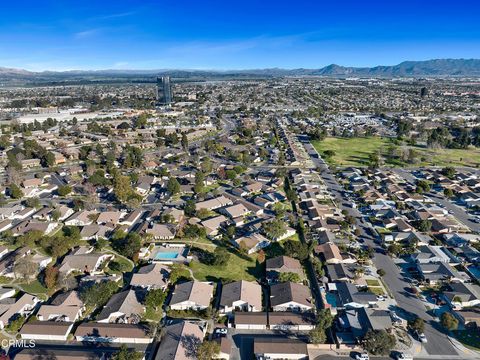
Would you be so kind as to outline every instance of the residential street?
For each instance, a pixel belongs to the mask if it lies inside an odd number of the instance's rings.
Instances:
[[[422,318],[426,321],[425,332],[428,341],[424,346],[429,355],[443,355],[456,356],[457,352],[447,336],[439,330],[436,320],[426,313],[426,309],[421,300],[410,294],[405,290],[411,286],[394,262],[389,256],[376,251],[373,260],[376,268],[385,270],[386,274],[383,279],[391,291],[398,305],[398,309],[394,309],[400,316],[404,316],[408,319],[414,314]],[[349,206],[349,202],[343,198],[342,193],[343,188],[338,183],[335,177],[310,143],[304,143],[307,151],[318,168],[323,179],[334,196],[337,200],[341,208],[347,210],[349,214],[355,217],[357,221],[356,226],[360,229],[361,233],[360,237],[366,245],[373,247],[375,249],[379,247],[374,241],[373,237],[369,235],[366,222],[359,211]]]

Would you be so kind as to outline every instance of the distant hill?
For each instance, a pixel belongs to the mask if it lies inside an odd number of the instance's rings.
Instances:
[[[238,78],[261,77],[296,76],[354,77],[384,77],[388,78],[395,77],[472,76],[473,77],[480,76],[480,59],[436,59],[424,61],[406,61],[394,66],[356,67],[347,67],[333,64],[317,69],[284,69],[278,68],[222,71],[161,69],[151,70],[103,70],[87,71],[77,70],[58,72],[53,71],[33,72],[25,70],[0,67],[0,79],[13,79],[38,82],[78,81],[82,80],[93,81],[112,81],[126,79],[133,81],[148,78],[152,78],[156,75],[169,75],[175,78],[195,78],[199,79],[218,78]]]

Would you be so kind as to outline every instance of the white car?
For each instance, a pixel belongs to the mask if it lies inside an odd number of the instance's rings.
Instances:
[[[419,340],[423,343],[427,343],[428,341],[424,333],[420,333],[418,334]]]
[[[368,360],[370,359],[368,353],[362,353],[360,354],[356,354],[355,359],[358,360]]]
[[[384,296],[380,295],[378,295],[377,298],[377,300],[381,301],[385,301],[386,299]]]
[[[399,360],[413,360],[413,356],[409,354],[403,353],[399,353],[396,355],[396,359]]]
[[[228,329],[226,328],[216,328],[214,332],[215,334],[226,335],[227,335]]]

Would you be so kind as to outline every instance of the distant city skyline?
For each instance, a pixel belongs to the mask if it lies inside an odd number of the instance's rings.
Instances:
[[[318,68],[333,63],[344,66],[361,66],[394,65],[406,60],[425,60],[439,58],[480,58],[480,30],[477,24],[480,4],[463,0],[454,3],[443,1],[421,2],[410,0],[399,2],[367,1],[363,2],[348,0],[341,3],[313,1],[232,1],[227,4],[221,1],[183,1],[181,6],[174,2],[114,0],[67,3],[50,0],[38,2],[28,1],[2,3],[2,14],[0,18],[0,66],[24,69],[34,71],[51,70],[140,69],[179,69],[224,70],[269,68]]]

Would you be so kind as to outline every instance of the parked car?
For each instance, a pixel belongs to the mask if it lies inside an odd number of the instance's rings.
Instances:
[[[399,360],[413,360],[413,356],[412,355],[401,352],[398,352],[396,355],[396,359]]]
[[[368,360],[370,359],[368,353],[364,352],[365,353],[360,353],[356,354],[355,359],[358,360]]]
[[[427,343],[428,341],[424,333],[417,333],[419,341],[423,343]]]
[[[221,335],[227,335],[228,329],[226,328],[217,328],[214,330],[214,334]]]

